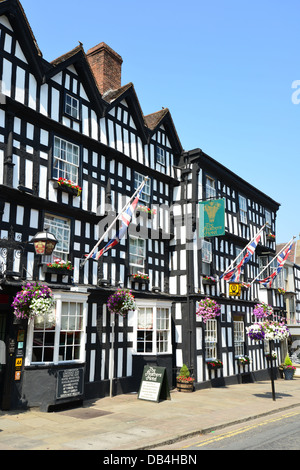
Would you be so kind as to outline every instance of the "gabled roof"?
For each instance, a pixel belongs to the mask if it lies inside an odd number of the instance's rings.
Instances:
[[[102,97],[109,105],[107,109],[108,111],[113,108],[116,104],[125,99],[127,103],[135,124],[139,130],[143,141],[145,144],[147,141],[147,134],[145,129],[145,125],[143,113],[136,93],[132,82],[131,82],[115,90],[110,90],[104,93]]]
[[[102,116],[105,107],[99,91],[92,71],[89,64],[85,53],[83,47],[82,43],[78,43],[80,44],[74,48],[70,51],[51,61],[50,66],[51,66],[47,71],[46,77],[50,78],[71,65],[73,65],[77,71],[78,74],[81,79],[83,84],[87,84],[85,90],[91,102],[98,107],[99,112]]]
[[[43,78],[42,59],[42,54],[39,48],[24,11],[23,8],[18,0],[0,0],[0,15],[6,15],[8,18],[19,42],[22,46],[22,50],[26,58],[37,81],[41,83]]]
[[[115,90],[110,90],[101,97],[110,104],[109,110],[118,102],[124,99],[126,99],[138,122],[140,128],[148,141],[161,125],[163,124],[165,128],[172,146],[176,154],[180,154],[183,150],[174,124],[170,112],[168,108],[164,108],[161,110],[148,115],[144,116],[138,99],[133,84],[131,82]]]
[[[145,116],[145,123],[149,129],[150,135],[153,135],[162,124],[165,128],[172,146],[176,154],[181,154],[183,150],[182,146],[175,127],[171,114],[168,108],[162,108],[162,110],[156,112]]]

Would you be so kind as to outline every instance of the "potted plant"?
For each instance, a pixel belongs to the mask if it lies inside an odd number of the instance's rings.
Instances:
[[[46,285],[36,282],[32,283],[27,283],[16,295],[13,300],[12,306],[14,310],[14,315],[19,319],[30,319],[36,316],[48,314],[54,304],[52,290]]]
[[[190,376],[190,372],[188,368],[184,363],[180,370],[179,374],[180,375],[176,377],[176,386],[178,391],[183,392],[193,392],[194,390],[194,383],[195,379],[194,378]]]
[[[129,311],[136,309],[136,305],[134,297],[131,292],[132,291],[119,289],[111,295],[108,299],[107,306],[111,314],[115,313],[120,315],[126,317]]]
[[[288,354],[287,353],[283,366],[283,372],[285,380],[292,380],[295,372],[296,368],[297,367],[293,366],[292,362]]]
[[[56,181],[54,183],[54,188],[56,189],[60,189],[74,196],[80,196],[82,191],[82,188],[78,185],[70,180],[62,177],[61,177]]]
[[[274,351],[273,351],[270,353],[265,354],[265,356],[268,361],[277,359],[277,353]]]
[[[220,315],[221,309],[219,304],[214,300],[209,298],[205,298],[205,299],[200,300],[198,308],[196,312],[196,315],[201,316],[204,323],[206,323],[209,319],[213,319]]]
[[[242,282],[241,283],[241,290],[246,291],[250,288],[250,283]]]
[[[206,362],[208,369],[213,370],[223,368],[223,364],[221,360],[217,359],[213,359],[215,360],[210,360]]]

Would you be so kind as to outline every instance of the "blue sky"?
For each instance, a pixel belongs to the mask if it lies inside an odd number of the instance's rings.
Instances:
[[[47,2],[35,0],[21,0],[24,9],[43,55],[46,60],[50,61],[67,52],[82,42],[85,51],[103,41],[123,57],[122,84],[133,82],[144,116],[165,107],[169,108],[184,150],[199,148],[281,204],[277,219],[277,242],[286,242],[300,233],[299,185],[300,181],[300,101],[300,50],[299,5],[295,2],[284,2],[277,0],[244,1],[236,0],[216,0],[208,2],[201,0],[153,0],[149,3],[138,0],[113,0],[109,2],[100,0],[54,0]]]

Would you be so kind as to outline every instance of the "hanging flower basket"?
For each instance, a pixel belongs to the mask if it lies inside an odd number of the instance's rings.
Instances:
[[[202,317],[203,322],[206,323],[209,319],[213,319],[220,315],[221,309],[219,304],[217,304],[215,300],[209,298],[205,298],[205,299],[200,300],[198,309],[197,309],[196,313],[197,315]]]
[[[126,317],[129,311],[136,309],[136,305],[134,296],[132,295],[131,291],[119,289],[109,297],[107,304],[109,310],[112,314],[116,313],[124,317]]]
[[[265,340],[277,340],[282,341],[290,336],[290,333],[287,327],[282,323],[275,321],[263,321],[265,322],[256,323],[246,328],[246,332],[251,339],[256,341]]]
[[[290,336],[290,332],[286,325],[277,321],[266,321],[264,322],[263,323],[263,327],[265,331],[265,340],[277,340],[282,341]]]
[[[33,283],[28,283],[18,292],[14,298],[12,305],[14,309],[14,314],[17,318],[22,319],[29,319],[41,315],[45,315],[49,313],[54,303],[53,296],[51,289],[46,285],[40,284],[37,282]]]
[[[257,341],[264,340],[265,334],[264,328],[262,323],[254,323],[256,324],[251,325],[248,327],[246,327],[246,332],[250,339]]]
[[[267,318],[268,316],[273,314],[273,308],[269,305],[263,302],[259,304],[256,304],[253,310],[253,314],[257,317],[255,318]]]

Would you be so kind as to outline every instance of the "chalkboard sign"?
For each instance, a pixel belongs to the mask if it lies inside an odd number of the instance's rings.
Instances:
[[[57,389],[56,398],[59,399],[74,397],[78,396],[83,394],[83,368],[77,368],[75,369],[66,369],[58,371],[57,380]]]
[[[167,377],[166,368],[162,367],[150,366],[145,366],[139,390],[138,397],[140,399],[159,402],[159,400],[163,400],[170,399],[170,394]]]

